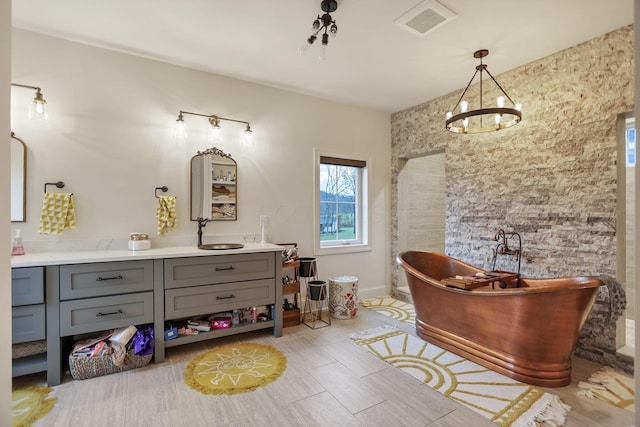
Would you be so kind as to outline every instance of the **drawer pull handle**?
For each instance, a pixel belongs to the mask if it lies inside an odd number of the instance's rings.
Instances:
[[[235,298],[235,295],[231,294],[227,296],[216,296],[216,300],[232,299]]]
[[[228,266],[230,267],[217,267],[216,266],[215,271],[225,271],[234,270],[234,267],[232,266]]]
[[[121,314],[124,312],[120,309],[116,310],[118,311],[104,313],[100,312],[97,313],[96,316],[97,317],[107,316],[112,315]]]
[[[95,280],[98,281],[117,280],[122,280],[123,278],[122,274],[114,277],[99,277]]]

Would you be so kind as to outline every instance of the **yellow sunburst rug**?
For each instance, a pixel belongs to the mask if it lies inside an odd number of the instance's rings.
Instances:
[[[390,296],[381,296],[360,301],[360,305],[366,308],[379,313],[387,317],[406,323],[413,325],[415,324],[416,317],[415,308],[413,304],[398,300]]]
[[[571,408],[565,404],[555,395],[504,376],[412,335],[389,326],[383,326],[349,335],[355,342],[386,362],[402,370],[448,397],[455,400],[503,427],[514,426],[524,426],[531,427],[543,425],[562,426],[566,421],[566,414]]]
[[[189,387],[204,394],[235,394],[252,391],[261,386],[265,386],[280,377],[286,368],[286,356],[278,350],[270,346],[256,343],[236,343],[219,347],[196,356],[193,360],[189,362],[184,372],[185,382]]]
[[[48,398],[49,393],[54,389],[46,386],[37,385],[33,386],[17,387],[12,390],[12,427],[26,427],[30,426],[43,417],[52,409],[57,401],[56,397]]]
[[[580,381],[578,385],[581,389],[578,394],[592,399],[597,398],[608,402],[616,406],[635,413],[635,401],[634,378],[631,376],[618,371],[611,367],[605,366],[590,376],[587,382]]]

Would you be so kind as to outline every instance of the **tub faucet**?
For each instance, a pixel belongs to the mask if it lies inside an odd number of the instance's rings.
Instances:
[[[198,236],[197,243],[198,247],[202,246],[202,236],[203,232],[202,230],[210,220],[210,219],[198,217],[197,220],[198,224],[198,228],[197,235]]]
[[[495,272],[498,255],[508,255],[510,260],[515,258],[517,262],[517,271],[518,277],[516,286],[519,286],[519,278],[521,263],[522,244],[520,235],[516,232],[506,233],[503,229],[499,229],[497,233],[494,236],[493,240],[497,242],[496,247],[492,249],[493,255],[493,263],[492,270]],[[513,249],[509,247],[509,241],[515,238],[517,239],[517,249]],[[503,288],[503,284],[501,283],[500,287]]]

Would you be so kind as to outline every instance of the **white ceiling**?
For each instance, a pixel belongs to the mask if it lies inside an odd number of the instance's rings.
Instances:
[[[439,0],[458,15],[452,21],[421,37],[399,27],[394,21],[423,0],[338,0],[338,10],[332,14],[339,28],[337,36],[330,39],[326,59],[321,61],[319,39],[303,57],[299,51],[311,33],[311,23],[321,13],[319,0],[116,0],[102,1],[80,0],[12,0],[13,23],[15,27],[258,83],[391,113],[418,104],[466,86],[478,62],[473,56],[473,51],[483,48],[491,50],[485,61],[493,76],[633,23],[633,0]]]

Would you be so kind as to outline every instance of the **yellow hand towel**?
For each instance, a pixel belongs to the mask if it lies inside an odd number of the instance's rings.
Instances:
[[[158,223],[157,227],[158,235],[163,235],[175,229],[177,225],[176,204],[176,197],[172,196],[160,196],[158,203],[157,213],[156,215]]]
[[[75,228],[76,222],[75,213],[72,194],[66,193],[45,193],[41,213],[39,227],[39,233],[44,234],[62,234],[64,229],[68,229]]]

